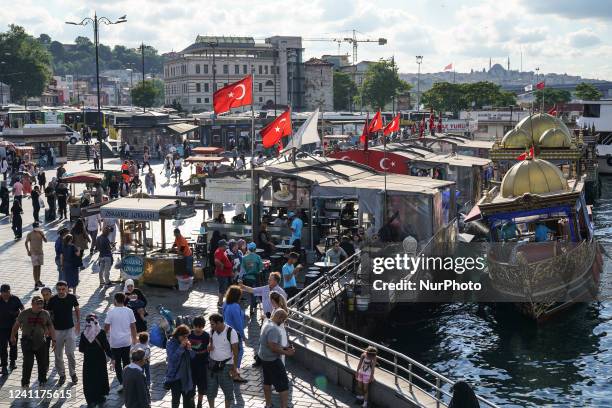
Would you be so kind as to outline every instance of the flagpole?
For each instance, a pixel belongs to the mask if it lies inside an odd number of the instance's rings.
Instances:
[[[251,213],[252,239],[255,243],[258,232],[256,229],[256,222],[259,218],[259,200],[257,184],[255,177],[255,122],[254,105],[255,101],[254,90],[254,82],[255,71],[254,66],[251,66],[251,93],[252,97],[251,110],[251,145],[252,149],[251,166],[252,209]]]

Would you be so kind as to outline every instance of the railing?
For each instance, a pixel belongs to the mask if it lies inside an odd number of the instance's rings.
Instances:
[[[439,407],[452,397],[450,390],[454,382],[420,363],[403,354],[350,332],[291,308],[287,323],[287,328],[294,338],[308,338],[315,339],[322,343],[324,353],[329,348],[343,354],[346,362],[352,357],[359,359],[365,348],[372,345],[378,349],[377,361],[380,365],[379,369],[385,371],[393,377],[395,385],[399,384],[400,380],[406,381],[409,393],[416,387],[436,401],[436,407]],[[497,405],[477,395],[480,405],[486,407],[498,408]]]
[[[355,275],[359,266],[359,253],[355,253],[327,273],[323,272],[320,277],[302,290],[288,301],[288,307],[293,309],[299,311],[312,313],[312,303],[316,300],[321,305],[336,298],[341,288],[338,284],[347,283],[349,278]]]

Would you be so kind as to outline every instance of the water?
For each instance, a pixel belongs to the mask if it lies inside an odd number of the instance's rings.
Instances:
[[[419,320],[406,318],[406,309],[397,312],[388,320],[397,322],[380,335],[393,348],[410,356],[452,379],[465,379],[475,387],[476,392],[503,407],[612,407],[612,300],[581,305],[563,312],[562,316],[539,326],[512,313],[495,313],[487,307],[463,304],[449,304],[418,310]],[[607,253],[612,257],[612,177],[603,177],[602,182],[602,197],[594,206],[596,234]],[[604,256],[605,269],[602,275],[602,292],[612,293],[612,260]]]

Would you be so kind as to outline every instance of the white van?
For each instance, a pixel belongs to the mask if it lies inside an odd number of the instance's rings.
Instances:
[[[69,140],[71,144],[76,144],[81,138],[81,134],[77,131],[73,129],[69,126],[64,124],[26,124],[22,127],[25,129],[64,129],[65,132],[70,133]]]

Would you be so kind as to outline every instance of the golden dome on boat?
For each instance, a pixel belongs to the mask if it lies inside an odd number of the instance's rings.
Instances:
[[[503,148],[513,149],[520,148],[529,148],[532,144],[532,140],[529,134],[518,128],[514,128],[509,131],[506,134],[503,138],[501,143]]]
[[[539,140],[539,146],[546,148],[553,148],[570,147],[571,143],[571,137],[559,128],[552,128],[545,131],[542,135]]]
[[[532,137],[533,143],[537,144],[542,136],[547,130],[556,128],[563,132],[571,139],[571,134],[569,130],[562,120],[548,114],[537,113],[523,118],[515,127],[522,130]]]
[[[564,191],[568,189],[568,185],[567,181],[560,170],[553,164],[547,161],[539,159],[527,159],[516,164],[506,173],[502,181],[500,190],[502,197],[508,198],[521,196],[526,193],[538,194]]]

